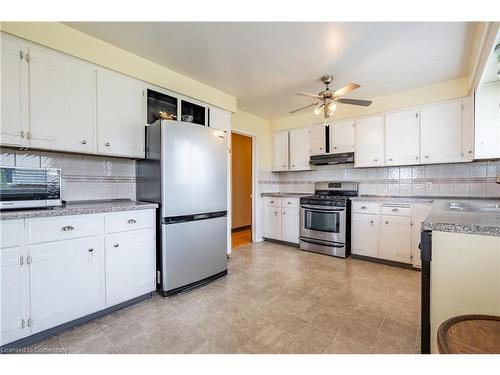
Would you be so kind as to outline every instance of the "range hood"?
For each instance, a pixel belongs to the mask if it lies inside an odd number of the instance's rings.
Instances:
[[[319,155],[315,155],[310,157],[310,165],[328,165],[339,164],[354,163],[354,153],[352,152],[350,153],[327,154]]]

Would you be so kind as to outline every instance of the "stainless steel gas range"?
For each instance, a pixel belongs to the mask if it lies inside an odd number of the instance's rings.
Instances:
[[[344,258],[350,256],[350,206],[351,202],[349,198],[358,195],[358,184],[355,182],[322,182],[315,184],[315,192],[313,196],[300,197],[300,249]]]

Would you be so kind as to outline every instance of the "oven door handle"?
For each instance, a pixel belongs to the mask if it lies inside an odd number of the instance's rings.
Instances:
[[[322,208],[326,206],[317,207],[319,206],[304,205],[299,206],[304,209],[310,210],[318,212],[341,212],[346,210],[346,208],[345,207],[339,208]]]
[[[312,244],[328,246],[337,248],[341,248],[345,247],[345,244],[341,244],[329,242],[328,241],[316,240],[310,240],[303,237],[300,237],[300,240],[304,242]]]

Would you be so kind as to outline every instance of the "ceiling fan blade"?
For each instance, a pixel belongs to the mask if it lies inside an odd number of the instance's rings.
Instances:
[[[352,83],[350,83],[334,92],[333,95],[337,97],[342,96],[360,87],[360,85],[350,82]]]
[[[356,105],[361,106],[368,106],[372,104],[372,101],[370,100],[351,99],[342,98],[337,101],[344,104]]]
[[[320,103],[319,102],[313,103],[309,105],[296,109],[289,112],[291,114],[304,110],[311,107],[315,106]]]
[[[302,92],[297,92],[299,93],[294,93],[294,95],[302,96],[311,97],[319,99],[323,98],[319,95],[310,93]]]

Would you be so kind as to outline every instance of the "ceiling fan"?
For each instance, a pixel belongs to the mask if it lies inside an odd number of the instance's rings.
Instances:
[[[295,93],[295,95],[310,97],[315,98],[316,102],[289,112],[291,114],[299,112],[314,106],[314,113],[319,114],[323,113],[325,120],[333,116],[337,108],[337,103],[362,106],[369,106],[372,102],[371,100],[349,99],[342,97],[346,94],[360,87],[361,86],[355,83],[350,83],[343,87],[333,92],[329,88],[329,84],[331,84],[333,80],[333,75],[326,75],[321,77],[321,81],[325,84],[326,88],[317,94],[303,92]]]

